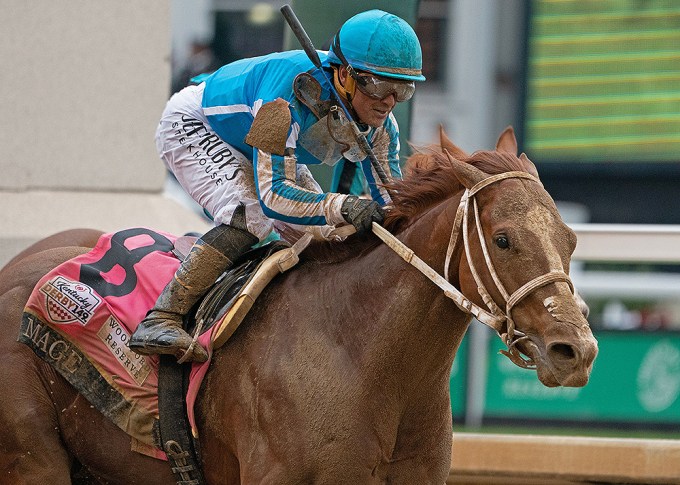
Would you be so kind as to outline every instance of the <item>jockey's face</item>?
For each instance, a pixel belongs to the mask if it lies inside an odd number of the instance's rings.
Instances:
[[[351,105],[359,119],[359,121],[372,127],[381,127],[397,103],[396,96],[393,92],[382,99],[373,99],[356,88],[352,98]],[[344,85],[349,75],[345,67],[340,65],[338,74],[340,82]]]

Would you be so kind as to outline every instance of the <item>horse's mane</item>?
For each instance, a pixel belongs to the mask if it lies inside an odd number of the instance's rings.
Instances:
[[[418,150],[409,157],[405,165],[405,179],[391,183],[389,187],[393,196],[393,205],[389,211],[384,226],[392,232],[397,232],[429,207],[463,190],[464,186],[459,181],[447,156],[441,152],[438,147],[430,146]],[[493,175],[510,171],[521,171],[535,174],[535,166],[524,156],[519,157],[508,152],[500,151],[478,151],[467,157],[458,160],[470,164],[489,175]]]
[[[457,178],[451,162],[437,145],[417,149],[407,160],[404,167],[405,178],[390,183],[387,187],[392,194],[392,203],[383,225],[391,232],[397,233],[417,219],[419,215],[432,206],[459,192],[464,191],[464,187]],[[303,253],[303,259],[326,263],[339,262],[357,255],[378,244],[375,238],[360,238],[352,236],[343,242],[314,242]],[[519,157],[508,152],[495,151],[478,151],[458,161],[470,164],[489,175],[493,175],[510,171],[521,171],[535,174],[535,166],[524,156]]]

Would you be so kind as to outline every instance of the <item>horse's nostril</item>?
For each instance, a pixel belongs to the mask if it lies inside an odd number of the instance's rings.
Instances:
[[[577,356],[572,346],[567,344],[561,343],[556,343],[549,346],[548,352],[556,358],[563,360],[572,360]]]

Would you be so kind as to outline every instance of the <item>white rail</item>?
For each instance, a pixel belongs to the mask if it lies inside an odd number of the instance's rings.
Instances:
[[[616,224],[580,224],[569,224],[578,236],[578,244],[573,258],[577,260],[590,261],[680,263],[680,226],[674,225],[638,225]]]
[[[581,262],[590,261],[628,263],[643,263],[680,264],[680,225],[634,225],[612,224],[570,224],[578,237],[578,243],[573,257],[572,278],[582,294],[588,297],[621,297],[680,298],[680,274],[674,273],[593,271],[580,271]]]

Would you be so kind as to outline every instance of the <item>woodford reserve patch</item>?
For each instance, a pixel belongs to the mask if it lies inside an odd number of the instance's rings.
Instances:
[[[97,335],[110,351],[112,355],[134,380],[140,386],[143,384],[151,370],[146,358],[130,350],[128,344],[131,334],[112,316],[110,316],[97,332]]]
[[[110,375],[108,380],[78,346],[66,336],[61,334],[38,316],[28,312],[24,312],[18,340],[32,349],[38,357],[48,363],[97,409],[114,423],[141,443],[139,452],[158,458],[163,456],[160,451],[153,451],[160,447],[158,439],[157,407],[146,411],[140,402],[130,398],[124,394],[126,390],[112,385]]]

